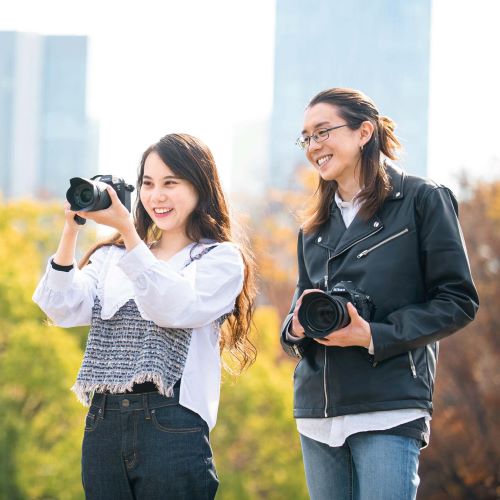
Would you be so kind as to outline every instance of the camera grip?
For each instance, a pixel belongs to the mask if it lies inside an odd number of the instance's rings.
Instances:
[[[84,225],[86,223],[86,219],[79,216],[80,215],[75,215],[74,217],[74,221],[79,225]]]

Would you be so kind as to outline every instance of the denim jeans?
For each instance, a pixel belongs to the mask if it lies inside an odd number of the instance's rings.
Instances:
[[[370,432],[350,435],[342,447],[331,447],[325,444],[300,435],[307,484],[311,500],[415,500],[419,481],[418,468],[420,449],[420,441],[411,437]]]
[[[175,500],[214,499],[218,483],[210,445],[208,426],[201,417],[178,403],[179,388],[174,388],[175,394],[172,398],[165,397],[156,392],[140,394],[95,394],[87,416],[82,449],[82,480],[87,500],[146,500],[169,499]]]

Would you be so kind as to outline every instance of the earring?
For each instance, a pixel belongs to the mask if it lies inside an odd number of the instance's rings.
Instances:
[[[362,154],[364,146],[362,145],[360,145],[360,153]]]

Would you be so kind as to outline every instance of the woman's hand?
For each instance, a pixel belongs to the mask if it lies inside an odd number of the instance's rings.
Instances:
[[[65,202],[64,206],[65,214],[65,222],[57,250],[53,258],[54,263],[64,266],[68,266],[74,263],[76,243],[79,231],[83,227],[75,222],[74,218],[77,213],[71,210],[69,202]]]
[[[112,227],[122,234],[134,227],[130,217],[130,214],[124,205],[120,201],[116,192],[110,185],[106,188],[111,200],[111,205],[106,209],[95,211],[88,211],[76,212],[77,215],[86,219],[92,220],[97,223]]]
[[[347,326],[338,330],[334,331],[322,338],[314,339],[318,343],[328,346],[338,346],[342,347],[355,346],[369,347],[371,340],[371,331],[370,324],[360,316],[353,304],[349,302],[347,305],[348,311],[351,321]]]
[[[292,336],[300,338],[306,337],[305,336],[303,327],[299,321],[298,317],[298,313],[304,296],[312,292],[318,292],[318,291],[322,292],[322,290],[316,289],[306,289],[301,295],[296,302],[293,314],[291,329],[289,332]]]
[[[82,227],[82,225],[77,224],[74,218],[77,212],[71,210],[71,206],[69,202],[64,202],[65,218],[65,225],[63,231],[69,233],[73,234],[77,234]]]

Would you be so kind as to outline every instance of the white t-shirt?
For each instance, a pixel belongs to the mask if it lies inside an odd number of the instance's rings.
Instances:
[[[93,303],[98,296],[102,306],[101,319],[109,319],[129,300],[133,298],[142,317],[163,327],[192,328],[192,336],[181,382],[179,403],[199,414],[212,430],[216,422],[220,393],[220,363],[219,330],[215,320],[233,310],[236,298],[243,288],[244,266],[241,253],[233,243],[224,242],[187,266],[193,244],[188,245],[167,261],[158,260],[143,242],[129,252],[122,248],[114,246],[102,247],[91,256],[91,263],[80,270],[75,267],[69,272],[55,271],[49,262],[46,270],[32,298],[57,326],[68,327],[90,325]]]

